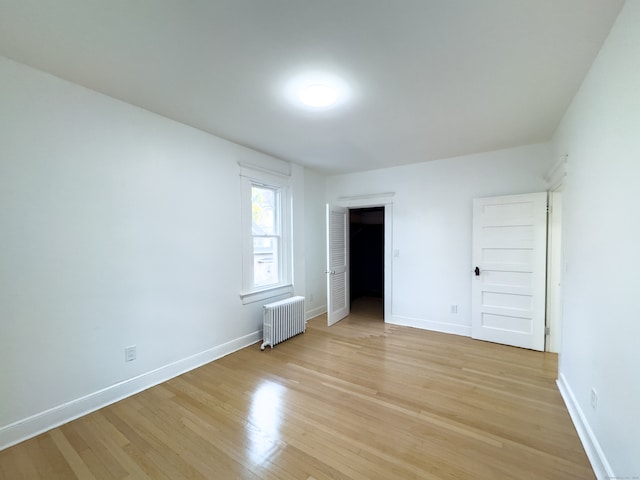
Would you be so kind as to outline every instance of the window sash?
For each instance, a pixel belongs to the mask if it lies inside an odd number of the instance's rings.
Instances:
[[[251,189],[252,228],[253,236],[260,235],[280,235],[280,211],[281,207],[280,196],[280,189],[276,187],[259,184],[252,182]],[[263,196],[272,197],[265,201],[265,204],[261,205],[254,201],[254,197],[260,198]],[[266,194],[260,195],[257,191],[265,192]]]
[[[259,236],[253,235],[253,270],[252,274],[254,287],[266,287],[272,285],[278,285],[282,276],[281,251],[281,240],[279,235],[261,235]]]

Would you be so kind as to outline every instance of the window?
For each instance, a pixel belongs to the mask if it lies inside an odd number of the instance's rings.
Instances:
[[[253,285],[257,288],[279,284],[281,275],[279,264],[281,240],[279,220],[279,193],[277,189],[252,185],[251,192],[252,234],[253,256]]]
[[[290,236],[291,202],[287,177],[258,171],[242,167],[241,172],[242,177],[243,267],[243,291],[241,296],[245,304],[285,293],[291,292],[291,241]]]

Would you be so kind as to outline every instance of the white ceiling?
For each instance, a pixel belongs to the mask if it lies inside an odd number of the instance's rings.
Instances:
[[[0,54],[146,109],[253,148],[328,173],[359,171],[548,141],[591,64],[624,1],[618,0],[101,0],[0,0]],[[285,85],[293,76],[309,70],[320,70],[341,76],[353,92],[348,101],[334,110],[312,112],[296,107],[284,96]]]

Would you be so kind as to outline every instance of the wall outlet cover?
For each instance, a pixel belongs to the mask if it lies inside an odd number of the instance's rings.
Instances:
[[[125,348],[125,361],[128,362],[132,361],[136,359],[136,346],[134,345]]]

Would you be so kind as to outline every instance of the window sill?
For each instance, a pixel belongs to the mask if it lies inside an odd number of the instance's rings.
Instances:
[[[280,285],[269,287],[264,289],[247,292],[241,292],[240,296],[243,305],[260,301],[276,297],[293,293],[293,287],[290,283],[285,285]]]

